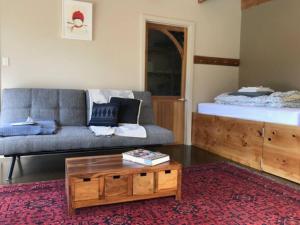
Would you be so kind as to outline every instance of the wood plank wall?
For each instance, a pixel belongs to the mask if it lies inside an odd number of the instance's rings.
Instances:
[[[244,10],[254,6],[256,6],[264,3],[267,2],[272,1],[270,0],[241,0],[242,2],[242,9]]]

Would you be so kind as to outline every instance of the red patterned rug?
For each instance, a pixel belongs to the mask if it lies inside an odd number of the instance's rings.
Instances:
[[[279,184],[240,168],[227,164],[211,164],[209,165],[192,167],[184,169],[183,190],[183,200],[179,203],[172,198],[168,198],[113,205],[89,208],[78,210],[77,215],[70,217],[66,214],[67,212],[63,180],[6,186],[0,186],[0,225],[25,224],[119,224],[125,225],[130,224],[224,224],[268,224],[291,225],[300,224],[300,192]]]

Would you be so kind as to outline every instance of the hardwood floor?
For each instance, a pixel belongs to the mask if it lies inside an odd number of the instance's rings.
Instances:
[[[83,156],[95,155],[95,153],[82,153],[78,154],[60,154],[54,155],[32,156],[27,156],[21,157],[21,160],[17,160],[12,180],[10,183],[14,184],[17,183],[23,183],[39,181],[44,181],[56,179],[64,179],[65,173],[65,158]],[[164,146],[152,148],[154,150],[169,154],[171,158],[183,164],[185,167],[193,165],[221,162],[226,162],[233,163],[231,161],[208,152],[192,146],[177,145],[175,146]],[[10,164],[10,158],[0,158],[0,184],[9,184],[5,179],[7,175]],[[239,165],[237,166],[243,167],[272,179],[300,190],[300,185],[262,172]],[[114,150],[110,151],[103,151],[98,153],[97,155],[122,153],[122,150]]]

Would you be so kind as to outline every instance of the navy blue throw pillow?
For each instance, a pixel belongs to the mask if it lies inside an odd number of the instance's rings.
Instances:
[[[111,103],[119,104],[120,108],[119,109],[119,123],[125,123],[134,124],[138,124],[139,122],[140,111],[142,102],[142,100],[133,99],[121,98],[116,97],[112,97],[110,100],[110,104]]]
[[[101,104],[93,103],[92,113],[90,123],[89,121],[89,126],[103,126],[114,127],[118,126],[118,120],[119,108],[119,104],[115,103],[111,103]]]

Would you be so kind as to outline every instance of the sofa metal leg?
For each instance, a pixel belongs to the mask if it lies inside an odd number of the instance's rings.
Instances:
[[[7,181],[10,181],[12,178],[14,168],[15,164],[15,163],[17,156],[13,156],[11,161],[11,165],[9,171]]]

